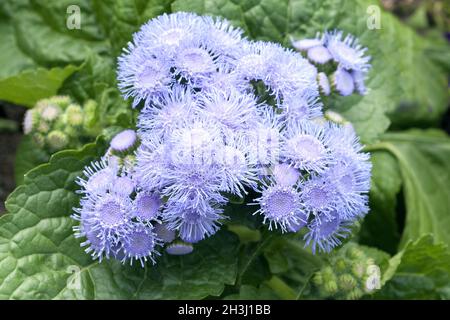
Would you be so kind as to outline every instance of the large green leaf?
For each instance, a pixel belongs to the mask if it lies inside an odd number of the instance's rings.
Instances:
[[[427,123],[436,123],[447,107],[448,98],[446,73],[437,66],[425,52],[430,43],[420,37],[390,14],[381,11],[381,29],[369,30],[367,26],[368,15],[367,10],[370,5],[379,5],[379,1],[365,0],[350,1],[340,0],[309,1],[305,0],[270,0],[254,1],[198,0],[190,1],[176,0],[172,6],[173,11],[183,10],[224,16],[243,28],[248,36],[255,39],[277,41],[289,46],[289,36],[296,38],[312,37],[319,31],[337,28],[350,32],[359,38],[372,57],[373,68],[369,75],[367,85],[370,90],[366,96],[336,97],[330,107],[340,112],[353,123],[364,142],[372,141],[389,126],[388,114],[393,122],[400,125],[414,122]]]
[[[403,183],[404,196],[406,209],[406,219],[401,242],[402,247],[411,239],[417,239],[424,234],[432,233],[437,241],[450,245],[450,235],[448,231],[450,227],[450,137],[443,132],[436,130],[409,130],[411,131],[385,134],[381,142],[369,148],[371,150],[383,150],[388,151],[397,159]]]
[[[62,84],[69,76],[77,70],[77,67],[69,65],[64,68],[60,68],[44,69],[40,68],[32,70],[26,70],[14,76],[2,79],[0,79],[0,100],[8,101],[20,105],[31,107],[39,100],[51,96],[55,95]]]
[[[92,51],[99,52],[107,51],[106,43],[92,13],[92,9],[88,1],[12,1],[6,0],[0,8],[0,13],[3,17],[0,23],[0,33],[5,36],[0,45],[0,61],[2,65],[0,72],[0,99],[25,106],[32,106],[39,99],[55,95],[65,79],[78,69],[74,66],[81,64]],[[70,29],[66,27],[67,11],[68,5],[79,5],[81,12],[81,29]]]
[[[24,183],[11,194],[6,203],[8,213],[0,219],[0,299],[114,299],[121,298],[156,299],[169,298],[176,299],[203,298],[210,295],[220,295],[226,284],[234,284],[237,272],[237,237],[224,230],[196,246],[193,254],[181,257],[165,255],[159,259],[157,266],[146,265],[145,269],[138,266],[125,266],[115,261],[94,262],[80,247],[80,241],[74,238],[72,230],[74,223],[70,216],[73,207],[78,205],[79,196],[74,192],[77,188],[74,181],[85,165],[102,154],[105,149],[102,144],[97,145],[91,144],[78,151],[65,151],[55,154],[48,163],[29,172],[25,177]]]
[[[34,143],[31,136],[25,135],[20,142],[18,148],[16,152],[15,165],[14,172],[16,185],[20,185],[24,179],[24,175],[29,171],[35,167],[41,164],[48,162],[50,155],[44,150]]]
[[[447,245],[434,243],[432,235],[427,235],[414,242],[409,242],[404,249],[391,259],[389,268],[384,275],[382,280],[383,284],[382,290],[376,295],[376,298],[391,299],[450,299],[450,252]]]
[[[359,235],[359,241],[363,244],[377,247],[392,254],[396,253],[398,244],[400,240],[400,232],[397,220],[397,195],[400,191],[402,180],[399,169],[398,163],[394,156],[386,151],[376,151],[371,154],[372,170],[371,186],[369,198],[369,202],[370,212],[364,219]]]

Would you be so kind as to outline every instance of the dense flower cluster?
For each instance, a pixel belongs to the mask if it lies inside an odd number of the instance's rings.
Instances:
[[[329,256],[327,264],[314,274],[313,281],[314,289],[320,298],[333,299],[350,299],[354,300],[359,299],[365,295],[372,294],[381,288],[381,271],[379,267],[371,256],[371,251],[364,251],[364,247],[354,243],[350,242]]]
[[[323,120],[319,89],[320,77],[316,67],[298,53],[274,43],[248,40],[242,37],[242,31],[230,25],[228,21],[185,13],[158,16],[144,25],[119,59],[118,81],[125,98],[133,98],[133,106],[140,109],[137,132],[127,129],[113,138],[109,151],[101,161],[92,163],[78,181],[83,197],[74,217],[81,222],[76,228],[76,235],[88,239],[83,243],[94,258],[112,257],[125,261],[153,261],[162,245],[168,254],[185,254],[191,252],[194,244],[216,233],[225,219],[224,210],[230,196],[243,198],[251,194],[258,194],[252,202],[242,205],[255,205],[255,214],[260,214],[270,230],[278,229],[284,232],[295,232],[305,228],[305,241],[313,250],[328,251],[340,244],[340,239],[348,235],[353,222],[366,214],[370,175],[370,164],[351,125],[340,126]],[[346,69],[359,67],[360,58],[351,65],[352,55],[342,67]],[[325,49],[339,56],[329,46]]]
[[[51,152],[59,151],[65,148],[73,148],[80,147],[85,140],[89,140],[96,136],[97,132],[93,129],[93,119],[97,105],[95,101],[89,100],[82,106],[76,103],[69,96],[55,96],[50,98],[39,100],[34,107],[27,111],[24,118],[23,129],[25,134],[30,135],[35,143],[40,147]]]
[[[336,30],[322,34],[318,34],[315,39],[304,39],[291,42],[297,50],[306,52],[308,59],[314,63],[320,65],[332,62],[337,64],[336,70],[332,76],[332,82],[338,93],[344,96],[352,94],[355,90],[361,94],[366,94],[365,79],[370,68],[370,56],[365,55],[367,49],[361,46],[356,38],[351,35],[344,36],[343,32]],[[319,83],[325,94],[329,91],[329,82],[324,73],[320,73]]]

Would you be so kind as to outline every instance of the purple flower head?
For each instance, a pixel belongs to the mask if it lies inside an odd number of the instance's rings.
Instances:
[[[214,125],[200,118],[195,119],[187,119],[164,139],[147,135],[143,139],[142,144],[137,153],[136,175],[140,177],[142,187],[148,190],[159,189],[162,195],[183,203],[192,202],[195,207],[206,205],[212,198],[217,202],[225,201],[220,193],[222,184],[224,180],[224,171],[222,166],[215,161],[217,150],[223,143],[220,132]]]
[[[251,153],[256,160],[259,167],[267,167],[279,163],[281,143],[281,131],[284,125],[281,117],[274,108],[266,105],[260,107],[259,114],[259,118],[257,124],[250,130],[246,131],[246,138],[251,149]]]
[[[368,162],[369,158],[369,154],[362,152],[363,147],[359,140],[353,127],[349,122],[343,125],[331,124],[329,128],[330,140],[330,148],[335,156],[335,158],[345,157],[349,157],[353,158],[356,162]]]
[[[344,37],[342,31],[333,30],[335,31],[325,33],[325,38],[326,46],[335,61],[343,68],[350,70],[362,71],[367,72],[370,68],[370,56],[365,55],[367,49],[361,46],[356,38],[349,34]]]
[[[90,224],[86,220],[85,222],[73,227],[74,233],[76,238],[85,238],[85,240],[81,243],[80,247],[85,247],[85,252],[91,255],[94,260],[98,260],[101,262],[105,256],[108,258],[110,254],[111,250],[111,243],[101,237],[100,230],[93,230]],[[79,215],[76,219],[74,216],[75,219],[80,220]]]
[[[329,217],[321,219],[314,219],[308,226],[309,231],[305,236],[305,245],[307,246],[311,244],[312,250],[314,254],[317,249],[321,252],[329,252],[335,247],[341,244],[341,239],[347,237],[350,232],[350,228],[351,224],[347,221],[341,220],[337,215],[331,214]]]
[[[333,58],[332,57],[328,49],[324,46],[315,46],[309,49],[308,48],[307,55],[308,59],[313,62],[319,64],[324,64],[331,60]]]
[[[227,135],[226,143],[217,148],[215,155],[217,162],[223,172],[223,178],[221,188],[221,190],[231,193],[240,197],[243,197],[243,193],[248,193],[245,189],[247,187],[254,189],[257,185],[257,170],[256,168],[257,160],[253,152],[253,148],[248,144],[248,140],[246,136],[238,133]]]
[[[368,213],[368,198],[367,194],[370,187],[370,173],[371,165],[367,162],[357,162],[353,159],[349,157],[345,158],[343,157],[338,163],[329,169],[330,180],[331,178],[334,184],[336,185],[341,204],[340,208],[338,212],[340,217],[347,220],[363,216]]]
[[[249,81],[262,81],[268,89],[268,92],[274,96],[277,102],[281,102],[283,98],[296,91],[302,91],[308,89],[316,89],[317,86],[315,80],[317,69],[297,53],[283,48],[279,44],[263,42],[243,42],[243,53],[236,63],[236,72],[239,78]]]
[[[176,235],[175,231],[168,229],[167,225],[162,223],[159,223],[155,225],[153,231],[162,242],[169,243],[176,239]]]
[[[322,126],[311,122],[303,121],[301,122],[292,123],[286,129],[283,143],[282,154],[286,161],[298,169],[310,172],[321,172],[328,166],[333,163],[333,159],[330,153],[330,137],[326,126]]]
[[[255,201],[260,205],[260,209],[255,212],[256,215],[258,213],[264,216],[264,223],[269,223],[269,230],[280,227],[283,232],[294,229],[299,225],[306,222],[308,217],[303,210],[303,205],[302,207],[299,191],[294,187],[277,184],[272,181],[268,185],[263,187],[260,191],[262,195]]]
[[[318,93],[317,91],[305,90],[307,91],[293,93],[293,94],[285,98],[281,107],[283,109],[285,117],[288,122],[297,122],[305,120],[310,120],[322,116],[322,104],[319,99]]]
[[[354,92],[355,84],[352,76],[349,72],[344,69],[340,67],[338,67],[338,68],[335,73],[334,72],[333,79],[334,85],[336,89],[341,95],[346,96],[350,95]]]
[[[240,78],[238,74],[234,71],[234,67],[224,64],[225,63],[220,63],[216,72],[211,73],[208,78],[201,79],[200,87],[202,93],[213,91],[215,91],[218,89],[230,89],[239,91],[244,93],[250,91],[250,84],[247,80]]]
[[[171,165],[170,156],[170,150],[168,145],[163,143],[159,134],[153,135],[149,134],[142,137],[142,143],[136,152],[136,164],[134,168],[135,176],[139,178],[139,183],[141,187],[148,191],[153,191],[161,189],[169,183],[165,174],[166,171],[170,169]]]
[[[129,196],[135,191],[136,187],[136,183],[132,176],[127,173],[122,173],[122,175],[115,178],[110,188],[111,191],[122,196]]]
[[[129,197],[118,194],[110,193],[105,193],[103,194],[89,194],[80,201],[81,208],[75,208],[75,214],[73,218],[80,221],[82,225],[89,225],[89,230],[96,233],[96,235],[100,240],[110,244],[117,244],[120,237],[126,237],[130,229],[130,213],[132,209],[131,201]]]
[[[138,139],[137,135],[135,131],[130,129],[127,129],[122,131],[114,136],[110,143],[111,149],[114,151],[122,153],[126,152],[131,150],[137,145]]]
[[[118,84],[119,88],[122,92],[125,99],[133,98],[133,107],[136,107],[142,100],[147,105],[156,97],[168,91],[170,85],[174,80],[170,71],[170,62],[163,56],[157,57],[154,52],[150,52],[142,47],[130,44],[128,48],[124,50],[124,54],[118,59]]]
[[[338,64],[338,68],[334,76],[334,83],[337,90],[343,96],[352,94],[355,89],[362,95],[366,94],[365,79],[367,74],[371,67],[370,62],[370,56],[365,55],[367,49],[361,46],[356,38],[349,34],[345,38],[342,31],[334,30],[335,31],[318,34],[315,39],[306,39],[292,42],[294,47],[298,50],[303,51],[307,51],[307,56],[310,61],[320,64],[326,63],[332,59]],[[323,89],[329,87],[326,83],[324,76],[319,76],[319,83],[325,96],[329,94],[329,89]]]
[[[133,229],[128,233],[126,239],[123,240],[123,245],[122,249],[124,254],[122,261],[124,263],[128,260],[131,266],[134,261],[139,261],[142,267],[144,267],[144,263],[149,259],[154,265],[155,261],[154,255],[161,255],[155,248],[160,244],[159,240],[153,232],[151,227],[147,226],[139,225],[135,225]]]
[[[203,17],[204,25],[203,29],[204,33],[205,41],[208,47],[213,48],[215,52],[219,53],[226,64],[234,65],[236,59],[239,55],[241,50],[241,46],[243,30],[232,26],[229,21],[221,18]]]
[[[179,241],[176,242],[171,244],[167,246],[166,251],[168,254],[173,255],[184,255],[189,254],[193,252],[193,248],[192,244]]]
[[[176,201],[170,201],[166,204],[166,208],[163,215],[169,229],[173,230],[177,230],[181,239],[186,242],[193,243],[199,242],[201,240],[214,234],[219,228],[219,220],[224,218],[222,215],[223,211],[222,209],[216,208],[210,205],[206,206],[201,210],[186,204],[181,204]]]
[[[320,46],[323,46],[324,42],[324,36],[320,37],[320,35],[319,34],[317,38],[315,38],[296,40],[291,39],[291,43],[293,47],[297,50],[302,51],[306,51],[312,48]]]
[[[144,135],[148,132],[152,135],[159,132],[163,138],[164,137],[174,130],[181,122],[192,116],[194,106],[197,104],[190,90],[184,86],[174,85],[170,92],[162,94],[161,96],[155,99],[151,105],[149,105],[142,110],[138,118],[138,122],[139,132]]]
[[[330,95],[331,91],[329,80],[326,74],[322,72],[319,72],[318,75],[318,82],[320,90],[321,93],[326,96]]]
[[[167,178],[171,183],[162,189],[161,193],[165,196],[169,197],[174,201],[182,203],[189,203],[193,207],[203,211],[208,207],[208,202],[213,201],[217,203],[223,203],[227,200],[221,195],[224,172],[216,166],[209,166],[201,164],[179,164],[166,173]]]
[[[76,183],[83,188],[76,193],[87,194],[101,194],[105,192],[110,188],[117,176],[119,167],[113,162],[109,161],[110,158],[104,157],[99,161],[93,161],[90,165],[85,167],[83,171],[83,177],[77,176]]]
[[[164,52],[165,55],[171,58],[181,44],[191,41],[194,39],[199,37],[201,28],[203,24],[202,18],[193,13],[177,12],[178,13],[165,14],[158,16],[142,26],[139,32],[133,36],[133,40],[136,45],[145,47],[148,51],[152,51],[156,50]]]
[[[305,211],[317,217],[328,217],[330,213],[335,211],[340,204],[337,187],[328,176],[313,176],[301,185],[301,200],[305,208]]]
[[[279,163],[281,164],[276,164],[273,169],[273,176],[276,183],[283,186],[287,186],[291,187],[296,185],[298,182],[300,177],[300,173],[299,170],[290,165],[286,163]]]
[[[143,222],[147,222],[151,220],[155,220],[158,216],[162,207],[163,203],[161,197],[156,193],[152,193],[145,191],[141,191],[137,193],[137,194],[133,202],[133,216],[139,220]]]
[[[178,127],[173,130],[166,140],[165,143],[170,145],[171,150],[170,155],[171,162],[177,165],[192,164],[210,164],[214,159],[214,154],[218,144],[219,145],[223,142],[221,130],[213,120],[201,115],[189,119],[185,119]]]
[[[199,108],[196,110],[210,121],[216,122],[219,127],[224,130],[242,130],[252,128],[255,123],[255,118],[257,117],[258,107],[256,99],[253,95],[240,92],[233,88],[227,89],[214,89],[204,94],[201,94],[199,98]]]
[[[199,87],[203,81],[211,77],[211,75],[217,72],[218,66],[215,61],[218,59],[218,54],[204,44],[200,40],[196,43],[187,43],[179,47],[173,60],[173,64],[175,68],[175,74],[181,82],[185,81],[190,85],[194,87]]]

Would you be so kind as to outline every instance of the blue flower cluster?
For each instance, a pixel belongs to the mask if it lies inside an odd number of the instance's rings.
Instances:
[[[305,51],[308,59],[314,63],[320,65],[332,62],[338,64],[332,77],[335,88],[338,93],[344,96],[352,94],[355,90],[362,95],[366,94],[365,79],[370,68],[370,56],[365,55],[367,49],[361,46],[356,38],[351,35],[344,36],[342,31],[333,30],[335,31],[322,33],[311,39],[304,39],[296,41],[292,41],[292,45],[299,51]],[[318,81],[326,95],[329,90],[329,83],[324,73],[321,73],[321,79]]]
[[[350,226],[368,212],[367,199],[371,169],[368,155],[361,152],[361,146],[351,124],[341,126],[323,120],[319,89],[320,77],[316,67],[298,53],[274,43],[248,40],[242,37],[242,31],[223,19],[199,16],[189,13],[175,13],[156,17],[143,26],[119,59],[118,78],[124,97],[133,99],[133,107],[139,108],[138,131],[126,130],[115,136],[105,157],[87,167],[78,181],[83,197],[73,217],[81,222],[75,228],[76,236],[87,239],[81,244],[97,259],[113,257],[122,261],[154,261],[160,247],[170,254],[185,254],[191,252],[194,244],[216,233],[225,219],[224,210],[231,196],[247,199],[256,194],[253,200],[244,205],[256,205],[255,214],[260,214],[270,230],[278,229],[284,232],[295,232],[305,228],[305,242],[314,250],[329,251],[350,233]],[[341,49],[342,61],[346,59],[345,70],[356,70],[361,64],[361,56],[345,56],[349,50]],[[339,45],[333,49],[328,45],[325,50],[338,57]]]

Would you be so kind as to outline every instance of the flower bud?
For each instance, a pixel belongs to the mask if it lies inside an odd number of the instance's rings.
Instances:
[[[46,140],[49,147],[53,150],[60,150],[64,148],[68,145],[69,141],[68,137],[67,136],[64,132],[58,130],[54,130],[49,133]]]
[[[62,111],[60,107],[58,105],[52,104],[49,103],[42,108],[41,115],[42,119],[43,119],[49,122],[55,121],[61,113]]]
[[[71,102],[71,98],[68,96],[55,96],[51,98],[50,97],[50,102],[58,106],[63,109],[65,109],[68,107]]]
[[[166,248],[166,252],[171,255],[185,255],[193,252],[193,248],[192,244],[180,241],[177,241],[171,244]]]
[[[357,282],[356,279],[349,274],[344,274],[338,277],[340,278],[338,279],[339,283],[339,288],[344,291],[348,291],[353,289],[357,286]]]
[[[70,104],[67,108],[65,112],[65,118],[67,125],[71,126],[75,126],[77,127],[82,125],[83,123],[83,111],[81,107],[79,105],[75,104]]]
[[[329,110],[327,110],[324,115],[326,119],[335,123],[339,124],[343,124],[347,122],[347,120],[340,114],[336,112]]]
[[[23,124],[23,130],[25,134],[29,134],[30,133],[35,129],[37,124],[39,120],[38,114],[32,108],[25,113]]]

